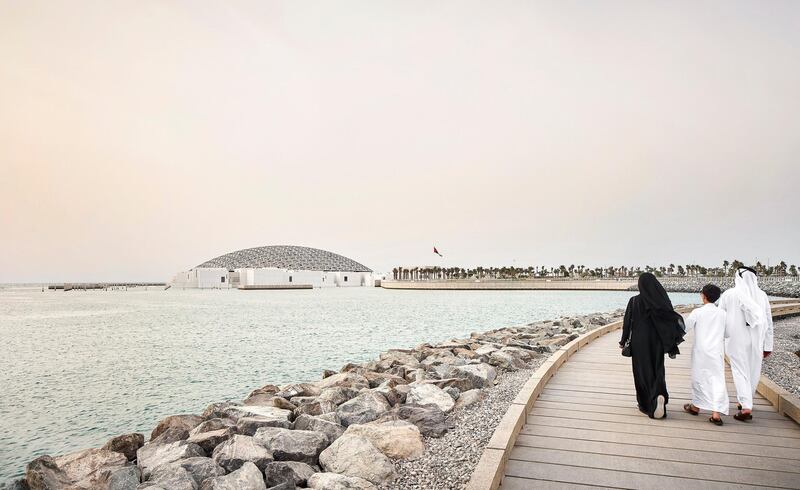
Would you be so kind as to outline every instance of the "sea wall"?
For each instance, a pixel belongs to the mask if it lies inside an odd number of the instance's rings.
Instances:
[[[5,488],[24,489],[86,488],[115,490],[162,489],[191,489],[210,490],[228,488],[251,490],[310,488],[323,489],[346,488],[460,488],[467,480],[505,409],[532,371],[560,347],[596,326],[608,324],[621,312],[574,317],[492,330],[437,344],[423,344],[411,349],[393,349],[380,354],[378,359],[362,364],[347,364],[337,371],[325,370],[320,381],[279,386],[268,384],[256,389],[245,399],[211,403],[202,413],[171,415],[160,421],[150,434],[128,433],[111,438],[102,446],[59,456],[42,456],[28,463],[24,479],[12,482]]]
[[[380,287],[387,289],[414,290],[594,290],[608,290],[625,291],[636,285],[636,279],[604,280],[566,280],[562,279],[546,280],[542,279],[526,280],[487,280],[437,280],[399,281],[385,280],[381,281]]]
[[[733,277],[695,277],[665,278],[663,277],[658,279],[668,292],[695,292],[699,293],[703,286],[710,283],[717,285],[723,290],[733,287]],[[771,296],[797,298],[800,297],[800,281],[786,281],[771,278],[759,281],[759,287]],[[637,290],[635,284],[630,290]]]

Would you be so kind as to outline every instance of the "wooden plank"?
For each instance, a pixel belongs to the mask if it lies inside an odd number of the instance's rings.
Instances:
[[[585,392],[568,389],[556,386],[552,387],[547,384],[541,394],[563,394],[577,396],[585,396],[592,399],[613,400],[634,400],[634,404],[636,398],[635,391],[627,394],[594,392],[590,394],[583,395]],[[691,401],[690,397],[685,393],[678,392],[675,396],[669,396],[670,401],[681,400],[683,404]],[[771,407],[771,404],[766,400],[762,398],[755,398],[754,396],[753,401],[754,406],[762,406]]]
[[[545,408],[582,414],[586,417],[593,417],[598,412],[609,414],[628,415],[641,418],[642,414],[633,406],[620,407],[597,405],[585,405],[577,403],[568,403],[543,400],[536,400],[535,408]],[[793,430],[797,429],[797,424],[785,417],[773,419],[759,416],[751,423],[746,424],[736,423],[731,419],[731,425],[726,418],[725,423],[732,426],[743,425],[748,426],[778,428],[786,430]],[[669,404],[667,408],[669,421],[694,421],[705,424],[709,415],[708,411],[704,411],[698,416],[693,416],[683,411],[682,407]]]
[[[607,454],[638,457],[657,460],[682,461],[715,465],[779,471],[797,475],[800,479],[800,464],[787,464],[787,460],[746,454],[713,452],[690,449],[678,449],[609,442],[570,439],[554,437],[520,434],[516,447],[534,447],[558,449],[588,453]]]
[[[800,479],[796,473],[791,473],[725,466],[720,466],[690,462],[661,460],[657,461],[635,456],[624,456],[594,453],[589,456],[585,453],[549,448],[517,447],[511,453],[510,460],[537,464],[542,463],[611,470],[630,473],[689,478],[700,480],[737,484],[760,485],[783,488],[800,488]]]
[[[582,485],[571,483],[565,483],[540,480],[533,480],[525,478],[519,478],[510,476],[506,476],[503,480],[501,488],[505,490],[525,490],[542,488],[545,489],[566,490],[597,489],[606,489],[611,487],[601,487],[590,485]]]
[[[680,416],[671,414],[664,423],[667,427],[696,430],[711,430],[724,433],[756,434],[766,436],[787,437],[800,439],[800,431],[787,425],[779,428],[774,428],[743,423],[729,423],[722,426],[715,426],[708,421],[709,414],[694,416],[683,411]],[[652,426],[653,421],[640,413],[636,413],[620,414],[608,413],[601,411],[590,412],[592,413],[569,410],[560,410],[537,406],[530,412],[529,417],[556,417],[580,420],[591,420],[624,423],[634,425]]]
[[[791,448],[800,450],[800,439],[787,437],[763,436],[758,434],[724,433],[720,431],[697,429],[686,429],[670,426],[661,420],[653,420],[642,416],[642,420],[651,422],[647,425],[634,425],[623,423],[598,420],[580,419],[580,420],[555,417],[529,417],[527,422],[528,426],[539,425],[546,425],[552,427],[561,427],[618,432],[628,434],[635,434],[675,438],[698,439],[709,441],[732,442],[754,446],[769,446]]]
[[[691,489],[733,489],[770,488],[758,486],[742,485],[684,478],[609,470],[556,464],[539,463],[533,464],[514,460],[510,460],[506,467],[506,475],[510,476],[535,480],[545,480],[551,482],[570,483],[588,485],[599,485],[627,489],[650,488],[659,489],[668,488]]]
[[[556,392],[555,394],[549,393],[543,393],[539,396],[538,400],[552,401],[593,406],[612,406],[630,408],[636,408],[636,404],[635,400],[625,399],[588,399],[567,394],[567,392]],[[754,407],[754,424],[759,418],[766,417],[776,419],[785,420],[785,417],[777,413],[774,407],[765,405],[758,405]],[[668,412],[679,409],[685,403],[689,403],[690,399],[677,399],[673,397],[667,407]],[[736,403],[732,402],[729,409],[729,413],[734,413],[736,410]]]
[[[537,425],[525,425],[520,434],[536,435],[594,441],[620,443],[633,445],[719,452],[737,454],[742,451],[741,443],[713,441],[702,439],[689,439],[636,434],[628,434],[619,432]],[[748,447],[748,453],[766,457],[782,458],[786,460],[794,460],[792,464],[796,465],[800,464],[800,450],[791,448],[768,446]]]

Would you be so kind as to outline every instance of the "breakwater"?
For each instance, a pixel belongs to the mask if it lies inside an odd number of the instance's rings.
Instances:
[[[480,413],[503,413],[502,404],[514,395],[513,373],[533,368],[561,346],[593,327],[610,322],[613,315],[590,315],[503,328],[435,344],[423,344],[411,349],[392,349],[381,353],[377,359],[359,364],[348,363],[337,371],[324,371],[319,382],[261,386],[243,400],[211,403],[202,413],[173,415],[162,419],[150,433],[126,433],[110,439],[103,446],[59,456],[41,456],[28,463],[24,479],[10,484],[13,489],[92,488],[118,490],[152,489],[254,489],[307,487],[321,489],[348,488],[459,488],[465,481],[494,427],[490,416],[475,430],[457,431],[458,414],[479,407]],[[464,450],[478,455],[470,459],[453,450],[449,469],[442,470],[440,455],[427,452],[432,440],[446,437],[455,431]],[[478,434],[475,440],[463,440],[471,434]]]
[[[709,283],[715,284],[723,290],[729,289],[734,286],[734,281],[732,277],[663,277],[658,279],[668,292],[695,292],[699,293],[703,286]],[[796,298],[800,298],[800,281],[786,280],[775,278],[759,278],[759,287],[770,296]],[[637,290],[635,284],[630,290]]]
[[[397,281],[383,280],[379,286],[386,289],[409,290],[573,290],[596,291],[627,291],[636,286],[636,278],[631,278],[604,280],[577,279],[573,280],[556,278],[558,279],[501,280],[482,279],[478,280],[437,280]]]

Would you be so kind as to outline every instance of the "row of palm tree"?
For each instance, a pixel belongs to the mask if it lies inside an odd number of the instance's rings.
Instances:
[[[424,267],[394,267],[392,277],[396,280],[444,280],[467,279],[492,279],[521,280],[535,278],[623,278],[636,277],[646,272],[654,273],[657,277],[693,277],[708,276],[721,277],[733,275],[737,269],[745,264],[738,260],[729,261],[725,260],[720,267],[707,267],[695,264],[659,266],[629,266],[587,267],[583,265],[561,265],[557,267],[538,266],[518,267],[514,266],[494,267],[478,267],[474,268],[430,266]],[[798,276],[798,267],[781,261],[777,266],[765,266],[759,261],[753,267],[762,276]]]

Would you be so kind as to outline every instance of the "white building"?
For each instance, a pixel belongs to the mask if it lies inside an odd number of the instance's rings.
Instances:
[[[373,271],[359,263],[340,255],[314,248],[294,246],[268,246],[242,250],[223,255],[208,261],[192,269],[177,273],[171,282],[171,286],[178,288],[224,289],[229,288],[252,289],[289,288],[353,287],[374,286],[374,278]]]

